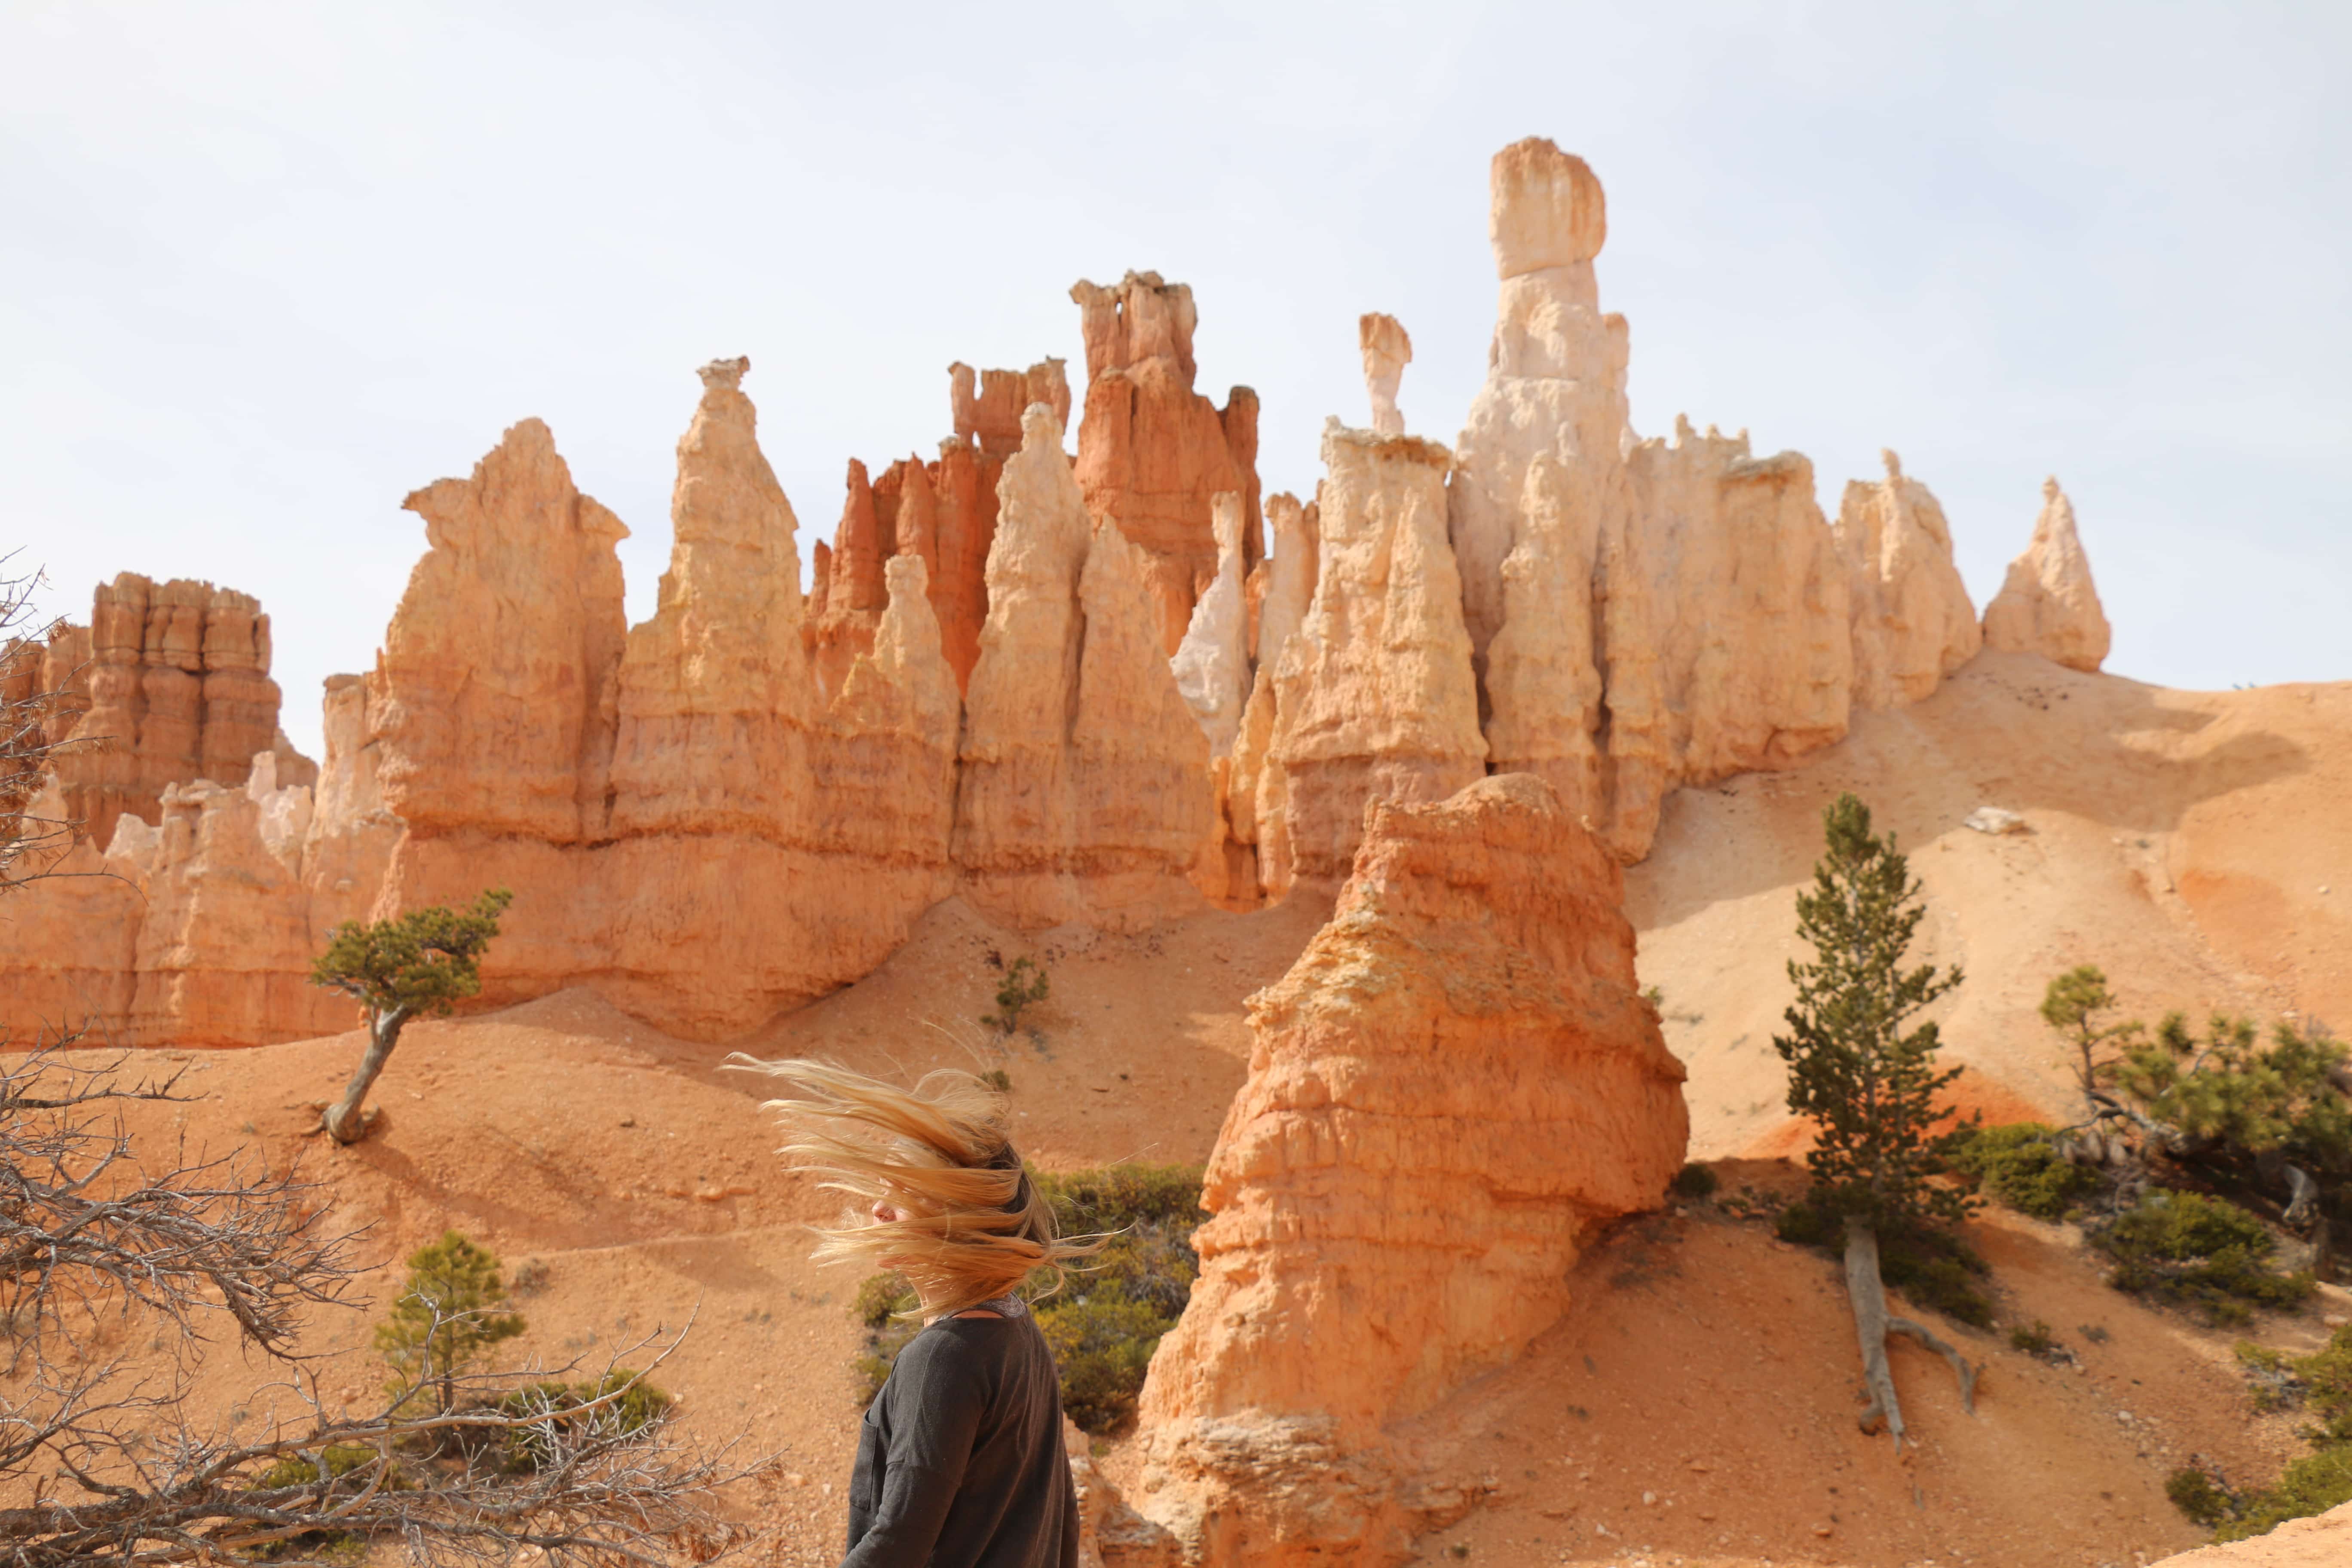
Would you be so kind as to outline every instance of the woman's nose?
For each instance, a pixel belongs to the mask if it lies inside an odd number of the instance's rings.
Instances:
[[[877,1201],[871,1207],[871,1215],[877,1224],[889,1224],[897,1222],[900,1217],[898,1212],[891,1205],[885,1202]]]

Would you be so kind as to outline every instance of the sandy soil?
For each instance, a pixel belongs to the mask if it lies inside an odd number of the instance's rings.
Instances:
[[[1664,990],[1670,1041],[1690,1064],[1695,1152],[1793,1153],[1769,1037],[1786,999],[1793,892],[1817,852],[1819,810],[1843,788],[1861,792],[1913,851],[1931,904],[1931,955],[1970,973],[1946,1019],[1965,1101],[2000,1120],[2059,1100],[2055,1052],[2032,1009],[2050,973],[2078,961],[2102,963],[2136,1010],[2233,1008],[2352,1017],[2352,685],[2190,696],[1988,655],[1924,705],[1862,720],[1851,740],[1792,770],[1676,795],[1654,857],[1628,877],[1644,980]],[[2230,1364],[2227,1341],[2114,1295],[2063,1229],[2004,1219],[1981,1228],[2009,1321],[2045,1318],[2081,1364],[2053,1367],[1976,1335],[1969,1353],[1990,1363],[1976,1416],[1961,1413],[1942,1363],[1899,1348],[1897,1374],[1925,1446],[1907,1460],[1855,1432],[1853,1332],[1832,1265],[1706,1206],[1628,1226],[1582,1262],[1580,1308],[1516,1364],[1457,1396],[1407,1434],[1442,1468],[1496,1480],[1487,1505],[1424,1546],[1423,1561],[1518,1563],[1652,1562],[2129,1563],[2196,1543],[2159,1493],[2163,1475],[2195,1452],[2242,1479],[2265,1479],[2294,1447],[2283,1421],[2256,1419]],[[242,1144],[324,1180],[340,1222],[364,1228],[362,1296],[388,1298],[401,1256],[453,1226],[542,1276],[514,1361],[601,1360],[692,1318],[693,1331],[661,1373],[698,1436],[781,1458],[745,1506],[779,1526],[774,1562],[827,1563],[836,1554],[855,1422],[849,1278],[811,1267],[805,1226],[835,1215],[778,1170],[754,1076],[719,1071],[727,1048],[688,1044],[574,991],[499,1013],[412,1026],[380,1088],[378,1132],[346,1151],[308,1132],[359,1056],[358,1034],[194,1059],[195,1103],[133,1109],[134,1125],[217,1151]],[[874,976],[734,1044],[755,1055],[823,1054],[878,1071],[957,1065],[1007,1071],[1024,1150],[1049,1167],[1205,1159],[1247,1059],[1244,998],[1284,972],[1328,910],[1304,901],[1256,915],[1215,914],[1139,936],[1003,932],[951,900]],[[381,1379],[365,1310],[320,1314],[310,1344],[328,1399],[366,1401]],[[267,1419],[271,1368],[221,1352],[204,1370],[198,1405],[236,1420]],[[1025,954],[1047,965],[1054,992],[1009,1039],[982,1026],[1002,964]],[[1979,804],[2021,810],[2032,832],[1993,839],[1958,826]],[[2323,1332],[2310,1318],[2265,1323],[2263,1338],[2305,1349]],[[1738,1182],[1794,1183],[1794,1167],[1759,1161],[1736,1168]],[[1117,1441],[1102,1452],[1114,1477],[1132,1458]]]

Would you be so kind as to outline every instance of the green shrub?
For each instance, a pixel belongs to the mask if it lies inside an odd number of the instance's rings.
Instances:
[[[869,1403],[878,1394],[898,1352],[923,1327],[919,1315],[920,1300],[904,1279],[894,1272],[871,1276],[860,1285],[850,1308],[853,1319],[867,1331],[866,1344],[853,1359],[853,1367],[859,1380],[861,1403]]]
[[[1671,1182],[1671,1189],[1675,1196],[1693,1201],[1704,1200],[1714,1195],[1719,1184],[1717,1174],[1709,1166],[1693,1163],[1685,1164]]]
[[[344,1531],[307,1531],[285,1539],[257,1543],[246,1550],[258,1560],[297,1559],[331,1563],[339,1568],[355,1568],[365,1561],[369,1545],[364,1538]],[[333,1486],[380,1458],[377,1449],[361,1445],[330,1445],[320,1454],[328,1472],[330,1489],[342,1498],[357,1495],[377,1478],[365,1474],[344,1488]],[[255,1476],[247,1489],[253,1491],[273,1491],[287,1488],[316,1486],[320,1482],[319,1466],[309,1458],[291,1457],[277,1461]],[[415,1486],[395,1460],[387,1466],[381,1481],[383,1490],[405,1491]]]
[[[1975,1327],[1990,1329],[1993,1321],[1993,1305],[1974,1281],[1990,1271],[1983,1258],[1955,1234],[1922,1223],[1883,1224],[1879,1237],[1881,1281],[1889,1289],[1900,1290],[1910,1301]],[[1773,1219],[1779,1239],[1842,1256],[1844,1244],[1843,1222],[1822,1206],[1806,1200],[1787,1205]]]
[[[2024,1121],[1974,1130],[1955,1150],[1950,1159],[1955,1168],[1977,1179],[1983,1192],[2006,1206],[2042,1220],[2056,1221],[2097,1189],[2099,1182],[2095,1173],[2064,1160],[2055,1144],[2053,1129],[2045,1124]]]
[[[319,1480],[319,1468],[310,1458],[298,1457],[281,1459],[257,1474],[247,1489],[263,1491],[314,1484]],[[361,1445],[330,1445],[322,1454],[331,1481],[341,1479],[378,1458],[377,1449]],[[383,1490],[412,1490],[412,1485],[396,1462],[391,1465],[383,1482]]]
[[[980,1021],[1009,1037],[1017,1029],[1021,1013],[1028,1006],[1045,1000],[1050,994],[1050,980],[1045,971],[1028,957],[1016,959],[1008,968],[995,995],[998,1011],[980,1016]]]
[[[2316,1284],[2310,1273],[2281,1274],[2269,1263],[2276,1243],[2260,1218],[2218,1198],[2185,1192],[2153,1194],[2095,1232],[2092,1239],[2115,1263],[2109,1284],[2126,1292],[2154,1294],[2199,1310],[2212,1322],[2247,1322],[2252,1306],[2283,1309],[2296,1306],[2312,1295]]]
[[[2189,1521],[2209,1529],[2216,1528],[2237,1516],[2238,1498],[2203,1469],[2191,1466],[2176,1470],[2166,1481],[2166,1495]]]
[[[2265,1534],[2282,1522],[2323,1512],[2352,1500],[2352,1444],[2332,1444],[2290,1465],[2275,1486],[2237,1500],[2243,1516],[2221,1526],[2216,1540],[2227,1542]]]
[[[2032,1323],[2012,1328],[2009,1337],[2011,1348],[2038,1356],[2045,1356],[2059,1347],[2046,1321],[2036,1319]]]
[[[2304,1403],[2319,1418],[2321,1425],[2308,1436],[2322,1443],[2352,1444],[2352,1324],[2336,1329],[2326,1346],[2310,1357],[2301,1358],[2293,1363],[2294,1373],[2304,1383]]]
[[[1066,1412],[1085,1432],[1107,1431],[1132,1412],[1153,1352],[1160,1339],[1177,1321],[1145,1303],[1098,1294],[1045,1305],[1037,1311],[1037,1322],[1055,1357]]]
[[[497,1310],[508,1301],[499,1258],[452,1229],[406,1258],[409,1273],[386,1321],[375,1329],[375,1345],[396,1374],[386,1389],[395,1394],[414,1388],[413,1401],[434,1400],[437,1411],[447,1412],[457,1404],[457,1383],[492,1346],[525,1331],[525,1320],[519,1314]]]

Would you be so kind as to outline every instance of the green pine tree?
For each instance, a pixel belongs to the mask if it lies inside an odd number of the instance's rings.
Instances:
[[[523,1332],[526,1325],[520,1314],[497,1310],[508,1300],[499,1262],[494,1255],[453,1230],[408,1257],[409,1275],[386,1322],[377,1326],[375,1344],[397,1374],[394,1392],[422,1384],[432,1389],[438,1411],[448,1412],[456,1404],[456,1381],[492,1346]]]
[[[377,922],[345,921],[331,932],[328,948],[314,961],[310,983],[351,995],[364,1010],[371,1042],[342,1098],[324,1112],[323,1122],[337,1142],[349,1144],[364,1136],[367,1120],[361,1113],[366,1095],[385,1065],[405,1024],[419,1014],[447,1014],[457,1001],[480,993],[480,963],[513,895],[504,889],[484,891],[468,910],[436,905]]]
[[[2145,1031],[2137,1019],[2103,1025],[2096,1016],[2117,1006],[2102,969],[2083,964],[2051,979],[2039,1011],[2042,1019],[2065,1038],[2074,1059],[2069,1066],[2084,1103],[2086,1119],[2095,1120],[2107,1110],[2107,1101],[2100,1090],[2111,1080],[2124,1051],[2127,1051]]]
[[[1905,1431],[1883,1344],[1888,1331],[1907,1333],[1948,1355],[1969,1394],[1974,1375],[1956,1351],[1917,1323],[1888,1316],[1879,1263],[1881,1232],[1949,1225],[1965,1217],[1973,1201],[1963,1189],[1931,1179],[1945,1173],[1966,1129],[1939,1129],[1936,1097],[1959,1072],[1937,1069],[1937,1027],[1916,1016],[1962,982],[1960,971],[1906,965],[1906,955],[1927,910],[1895,840],[1874,836],[1868,807],[1847,793],[1824,812],[1826,853],[1817,864],[1813,886],[1796,899],[1800,934],[1814,948],[1813,962],[1789,963],[1799,995],[1785,1016],[1790,1032],[1773,1040],[1790,1068],[1788,1103],[1817,1127],[1817,1142],[1807,1159],[1814,1182],[1810,1202],[1843,1222],[1846,1273],[1874,1403],[1863,1420],[1866,1430],[1883,1415],[1898,1447]]]

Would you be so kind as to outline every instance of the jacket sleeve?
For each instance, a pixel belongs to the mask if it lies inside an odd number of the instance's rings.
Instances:
[[[943,1336],[919,1336],[901,1353],[892,1370],[891,1427],[884,1484],[866,1532],[843,1560],[842,1568],[925,1568],[961,1483],[983,1410],[984,1394],[971,1368],[963,1363],[954,1341]]]

